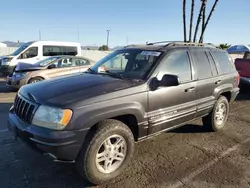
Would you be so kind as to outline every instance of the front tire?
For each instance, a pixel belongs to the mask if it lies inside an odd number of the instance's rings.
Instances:
[[[220,96],[215,105],[213,109],[210,113],[210,114],[202,118],[203,124],[207,130],[208,129],[209,131],[213,131],[215,132],[220,130],[224,128],[228,118],[229,112],[229,103],[226,97],[222,96]]]
[[[94,184],[101,184],[113,179],[122,173],[123,169],[128,165],[133,155],[134,149],[134,138],[133,134],[129,128],[123,123],[117,120],[106,120],[98,123],[96,131],[87,137],[87,139],[82,148],[76,160],[76,166],[79,173],[85,180]]]
[[[34,77],[36,78],[31,78],[28,83],[29,84],[30,84],[42,81],[43,79],[39,77]]]

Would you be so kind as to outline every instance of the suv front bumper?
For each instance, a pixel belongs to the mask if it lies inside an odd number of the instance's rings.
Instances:
[[[56,160],[65,161],[74,161],[76,158],[82,146],[83,142],[88,130],[61,131],[57,131],[44,128],[33,125],[28,125],[22,122],[15,114],[11,109],[10,111],[8,121],[8,127],[10,131],[12,131],[13,135],[21,139],[33,149],[43,154],[47,154],[51,156]]]

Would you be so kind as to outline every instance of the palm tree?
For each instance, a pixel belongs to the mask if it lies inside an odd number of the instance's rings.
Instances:
[[[207,0],[201,0],[202,2],[199,13],[197,20],[195,31],[194,35],[193,42],[196,42],[196,40],[199,28],[200,22],[202,18],[202,14],[204,9],[204,7],[206,7]]]
[[[210,20],[212,15],[215,10],[215,8],[217,4],[219,1],[220,0],[215,0],[215,1],[211,10],[207,19],[204,27],[201,33],[200,40],[201,41],[203,39],[205,31]]]
[[[195,4],[195,0],[192,0],[191,10],[190,23],[189,38],[189,42],[191,42],[192,38],[191,40],[192,36],[192,32],[193,22],[194,10]]]
[[[219,46],[220,48],[225,50],[229,48],[230,47],[232,46],[226,43],[224,44],[219,44],[218,48]]]
[[[201,33],[204,32],[205,25],[206,19],[205,21],[206,17],[206,3],[202,14],[202,29]],[[201,39],[200,37],[199,43],[203,43],[204,36],[203,35]]]
[[[186,42],[187,41],[186,36],[186,0],[183,0],[183,20],[184,34],[184,42]]]

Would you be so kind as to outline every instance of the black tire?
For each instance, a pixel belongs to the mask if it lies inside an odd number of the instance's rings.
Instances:
[[[79,173],[84,179],[91,183],[96,184],[101,184],[105,183],[121,174],[126,167],[129,163],[132,158],[134,150],[134,138],[133,134],[129,128],[123,123],[117,120],[106,120],[101,122],[97,126],[97,130],[90,134],[87,138],[76,160],[76,166]],[[96,156],[98,152],[104,141],[112,135],[119,135],[123,137],[126,142],[126,154],[123,161],[117,169],[112,172],[108,173],[104,173],[99,170],[96,163]]]
[[[28,83],[29,84],[30,84],[42,81],[44,79],[40,77],[34,77],[36,78],[31,78]]]
[[[204,126],[207,130],[215,132],[220,130],[224,128],[228,118],[229,112],[229,103],[226,97],[222,96],[221,95],[215,104],[215,105],[212,111],[206,116],[202,118],[203,124]],[[223,121],[220,122],[222,123],[218,123],[218,121],[216,121],[216,112],[221,104],[223,104],[225,106],[226,110]]]

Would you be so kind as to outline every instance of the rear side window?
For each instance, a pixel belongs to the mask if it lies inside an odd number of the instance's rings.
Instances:
[[[235,69],[235,68],[232,61],[229,56],[227,52],[215,51],[213,53],[218,61],[218,64],[220,68],[220,70],[222,74],[226,74],[234,71]]]
[[[73,56],[77,55],[77,47],[63,46],[53,46],[45,45],[47,46],[43,46],[43,56],[50,56],[65,55],[73,55]]]
[[[195,63],[196,71],[198,79],[204,79],[212,77],[212,71],[210,63],[205,51],[197,50],[192,50],[192,55]]]

